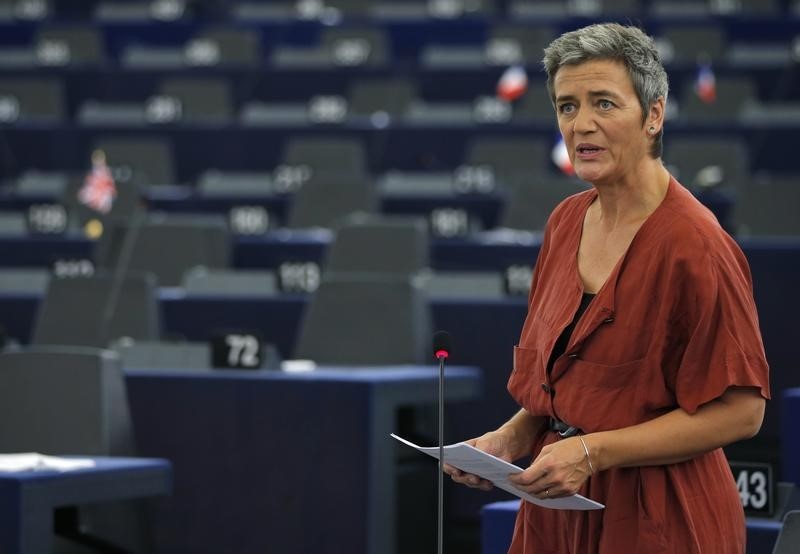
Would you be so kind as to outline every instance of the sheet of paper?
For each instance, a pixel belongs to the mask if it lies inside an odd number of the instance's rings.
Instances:
[[[65,458],[48,456],[37,453],[19,453],[17,454],[0,454],[0,472],[19,472],[49,470],[64,471],[92,467],[96,465],[94,460],[86,458]]]
[[[493,456],[464,443],[458,443],[444,447],[444,461],[449,464],[463,471],[477,475],[492,482],[497,487],[536,505],[552,509],[583,510],[603,509],[604,505],[577,494],[569,497],[542,500],[514,487],[508,479],[508,475],[523,471],[520,467]],[[439,459],[439,447],[421,447],[392,433],[393,438],[419,451]]]

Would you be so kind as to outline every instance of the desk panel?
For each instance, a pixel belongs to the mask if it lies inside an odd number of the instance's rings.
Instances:
[[[49,471],[34,471],[9,474],[0,472],[0,551],[4,554],[47,554],[53,551],[53,533],[54,509],[58,507],[163,495],[168,494],[171,488],[171,466],[166,460],[135,458],[94,458],[97,466],[67,472]]]
[[[139,452],[168,458],[175,466],[175,491],[161,512],[156,533],[160,551],[172,554],[220,554],[279,552],[303,554],[393,554],[395,530],[395,445],[388,435],[394,428],[398,407],[436,404],[438,371],[431,366],[363,369],[323,369],[307,374],[234,371],[180,372],[127,371],[127,387]],[[452,402],[475,398],[481,390],[480,371],[474,368],[452,367],[447,370],[446,398]]]

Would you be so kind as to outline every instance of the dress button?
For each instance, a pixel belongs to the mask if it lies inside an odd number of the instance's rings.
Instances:
[[[542,390],[546,393],[549,394],[551,391],[551,387],[546,383],[542,383],[541,386]]]
[[[612,316],[611,316],[602,321],[604,322],[602,323],[612,323],[614,321],[614,317]]]

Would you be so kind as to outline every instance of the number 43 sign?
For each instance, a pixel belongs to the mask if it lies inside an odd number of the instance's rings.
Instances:
[[[772,515],[774,508],[774,486],[772,465],[768,464],[730,461],[730,465],[739,493],[744,510],[749,515]]]

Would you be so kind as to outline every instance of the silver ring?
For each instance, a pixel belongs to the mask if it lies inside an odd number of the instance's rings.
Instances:
[[[549,489],[546,489],[545,492],[545,496],[548,497],[549,497],[550,494]]]

